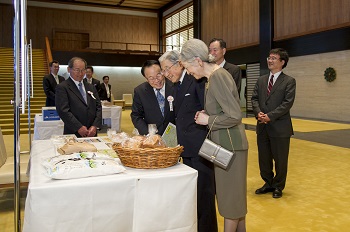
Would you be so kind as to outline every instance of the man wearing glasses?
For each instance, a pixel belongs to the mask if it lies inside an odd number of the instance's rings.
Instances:
[[[74,134],[78,137],[92,137],[97,136],[97,129],[101,127],[102,119],[102,109],[99,97],[96,89],[93,85],[83,81],[86,70],[86,61],[83,59],[78,57],[74,57],[69,61],[67,70],[70,74],[70,77],[56,87],[56,108],[58,113],[64,124],[64,134]]]
[[[175,50],[164,53],[159,59],[162,68],[162,72],[164,76],[175,84],[174,101],[175,118],[178,143],[184,147],[184,151],[181,155],[183,163],[197,170],[198,172],[197,195],[198,232],[218,232],[215,203],[215,190],[214,171],[213,164],[198,155],[199,150],[203,143],[208,131],[206,126],[196,124],[194,119],[197,111],[204,110],[204,97],[206,78],[197,80],[192,76],[187,74],[185,69],[179,62],[179,52]]]
[[[265,194],[272,191],[272,198],[278,198],[282,197],[282,190],[285,188],[287,173],[289,148],[290,144],[290,138],[293,134],[293,128],[290,114],[290,110],[294,102],[296,90],[296,82],[294,78],[283,73],[282,69],[286,67],[289,59],[287,51],[281,48],[277,48],[271,50],[267,58],[267,62],[270,73],[259,78],[255,86],[251,100],[254,113],[257,120],[257,124],[256,128],[259,162],[260,174],[264,182],[263,186],[255,191],[256,194]],[[276,165],[273,169],[273,163]],[[273,171],[275,169],[275,174]]]
[[[140,135],[146,135],[149,133],[148,128],[148,124],[156,124],[159,135],[162,135],[169,122],[175,123],[173,104],[174,85],[168,80],[166,80],[162,74],[159,62],[155,60],[147,60],[143,65],[141,69],[142,75],[146,78],[146,82],[142,83],[134,89],[134,95],[132,107],[131,118],[134,125]]]

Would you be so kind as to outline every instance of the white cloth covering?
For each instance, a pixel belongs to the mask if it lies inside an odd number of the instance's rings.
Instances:
[[[64,180],[53,180],[44,174],[44,168],[41,164],[42,160],[55,155],[52,142],[39,140],[32,143],[31,154],[31,170],[27,196],[25,206],[23,232],[51,231],[70,232],[99,232],[103,231],[123,232],[127,231],[140,232],[157,232],[161,231],[174,232],[193,232],[197,231],[196,193],[197,171],[180,163],[170,168],[151,170],[147,170],[127,168],[126,172],[113,175]]]
[[[64,124],[62,120],[43,121],[42,114],[37,114],[35,115],[34,124],[34,140],[41,140],[50,139],[52,135],[63,135]]]

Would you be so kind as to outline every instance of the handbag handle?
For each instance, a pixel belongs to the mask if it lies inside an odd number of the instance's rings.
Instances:
[[[212,125],[211,125],[206,137],[207,139],[209,135],[209,133],[210,133],[215,122],[218,116],[218,114],[214,119]],[[233,153],[234,151],[233,145],[232,141],[228,127],[227,129],[226,127],[230,141],[232,148]]]

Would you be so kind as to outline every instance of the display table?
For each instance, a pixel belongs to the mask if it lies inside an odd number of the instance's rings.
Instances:
[[[61,135],[63,134],[64,124],[62,120],[44,121],[43,122],[42,114],[37,114],[35,115],[34,124],[34,136],[33,140],[41,140],[50,139],[52,135]]]
[[[42,114],[37,114],[35,115],[34,124],[34,136],[33,140],[43,140],[50,139],[52,135],[63,135],[64,125],[63,120],[43,121],[42,116]],[[119,132],[121,131],[121,116],[122,108],[123,107],[111,105],[113,106],[102,106],[102,118],[105,119],[109,119],[110,121],[110,125],[109,125],[111,129],[116,131]]]
[[[105,119],[110,119],[111,125],[109,125],[112,130],[116,130],[118,132],[122,131],[121,130],[120,123],[121,125],[121,117],[122,107],[120,106],[112,105],[110,106],[102,106],[102,118]]]
[[[23,232],[51,231],[70,232],[135,232],[152,231],[193,232],[197,231],[196,191],[197,179],[197,171],[181,163],[165,169],[147,170],[127,168],[126,172],[113,175],[67,180],[53,180],[44,175],[44,169],[40,161],[55,154],[51,141],[42,141],[38,140],[32,142],[31,155],[31,168],[27,196],[25,206]]]

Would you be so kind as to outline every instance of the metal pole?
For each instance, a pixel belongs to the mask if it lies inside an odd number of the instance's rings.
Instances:
[[[30,54],[29,52],[30,59],[29,57],[30,61],[30,69],[31,85],[31,97],[34,97],[33,80],[33,70],[32,66],[33,68],[32,63],[33,63],[32,60],[32,41],[30,38]]]
[[[28,131],[29,147],[31,150],[31,116],[30,105],[31,91],[32,93],[31,88],[33,84],[33,80],[32,75],[29,74],[31,70],[32,72],[32,66],[29,66],[29,62],[32,62],[31,58],[28,57],[31,55],[32,46],[31,45],[31,41],[30,39],[30,44],[27,45],[27,63],[26,61],[27,67],[27,88],[27,93],[28,117]]]
[[[20,169],[19,165],[20,161],[19,138],[19,129],[18,129],[20,121],[19,120],[20,98],[19,90],[20,88],[20,84],[19,79],[20,75],[20,64],[19,60],[20,56],[20,29],[19,31],[20,25],[20,17],[19,0],[14,0],[14,9],[15,13],[14,22],[14,205],[15,213],[14,217],[15,221],[15,232],[20,232],[20,225],[21,227],[20,218]]]

